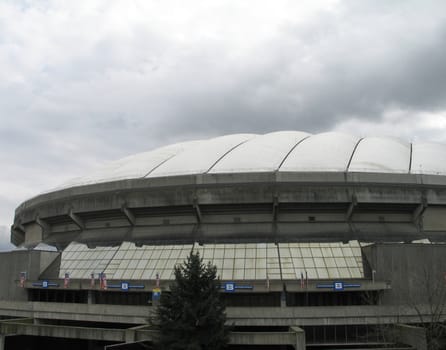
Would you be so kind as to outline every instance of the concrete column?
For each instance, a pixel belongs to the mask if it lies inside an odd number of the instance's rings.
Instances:
[[[283,291],[281,293],[280,299],[280,303],[281,307],[286,307],[286,293],[287,292]]]
[[[0,350],[5,350],[5,342],[6,336],[4,335],[0,335]]]
[[[294,331],[295,332],[296,340],[295,347],[294,345],[295,350],[304,350],[306,349],[306,345],[305,332],[302,328],[295,326],[294,327],[290,327],[290,331]]]
[[[90,304],[95,304],[95,298],[94,291],[92,290],[88,290],[87,299],[87,303]]]
[[[136,334],[135,330],[131,329],[126,329],[125,332],[125,342],[127,343],[134,342],[136,338]]]

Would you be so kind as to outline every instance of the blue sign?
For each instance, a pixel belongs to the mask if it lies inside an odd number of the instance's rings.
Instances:
[[[334,290],[339,291],[343,291],[344,289],[344,283],[342,282],[334,282],[333,287],[334,285]]]
[[[52,287],[59,287],[59,284],[57,283],[50,282],[46,280],[45,280],[41,282],[36,282],[32,283],[32,286],[45,288]]]
[[[118,289],[118,288],[122,290],[123,291],[127,291],[130,289],[143,289],[146,287],[143,285],[132,285],[128,282],[124,282],[124,281],[119,284],[108,284],[107,288]]]
[[[249,285],[238,285],[234,282],[226,282],[220,287],[226,291],[224,292],[229,292],[231,293],[238,289],[249,289],[249,290],[253,289],[253,286]]]
[[[333,289],[335,291],[343,291],[347,288],[360,288],[361,286],[361,284],[355,284],[345,283],[341,281],[334,281],[333,283],[329,284],[317,284],[316,287],[319,288]]]
[[[228,282],[224,284],[225,293],[226,292],[234,292],[235,290],[235,283],[233,282]]]

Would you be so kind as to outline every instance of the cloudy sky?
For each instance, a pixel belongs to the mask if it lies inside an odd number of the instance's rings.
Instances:
[[[9,227],[13,220],[14,209],[24,200],[72,177],[84,174],[103,162],[173,142],[239,132],[261,133],[287,129],[315,132],[338,130],[363,136],[376,134],[397,136],[410,141],[429,140],[446,142],[446,1],[357,1],[314,0],[268,1],[154,1],[96,1],[46,0],[38,1],[0,0],[0,157],[2,168],[0,175],[0,250],[9,248]]]

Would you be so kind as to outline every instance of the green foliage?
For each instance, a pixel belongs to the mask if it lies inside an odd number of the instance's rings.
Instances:
[[[210,264],[204,264],[198,253],[192,253],[182,265],[175,267],[175,280],[170,286],[170,293],[166,292],[162,293],[159,305],[155,313],[154,323],[160,331],[156,344],[158,349],[179,350],[217,350],[225,348],[228,340],[228,329],[224,326],[226,319],[225,308],[220,298],[220,283],[217,277],[216,267]]]

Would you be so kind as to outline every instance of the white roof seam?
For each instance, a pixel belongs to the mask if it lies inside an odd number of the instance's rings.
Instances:
[[[276,171],[279,171],[283,164],[289,156],[295,149],[296,147],[304,141],[314,135],[309,135],[305,137],[297,142],[289,151],[282,160],[278,167],[277,167]]]
[[[164,160],[154,167],[147,173],[141,178],[146,178],[148,176],[154,171],[168,161],[174,157],[178,155],[179,154],[174,154],[168,158]]]
[[[355,145],[355,147],[354,147],[351,155],[345,170],[345,172],[349,172],[349,169],[353,159],[355,153],[361,141],[365,139],[364,138],[360,138]]]
[[[241,145],[259,136],[260,135],[255,135],[255,136],[246,140],[245,140],[234,146],[228,150],[211,165],[204,173],[205,174],[209,173],[223,158],[235,149]]]

